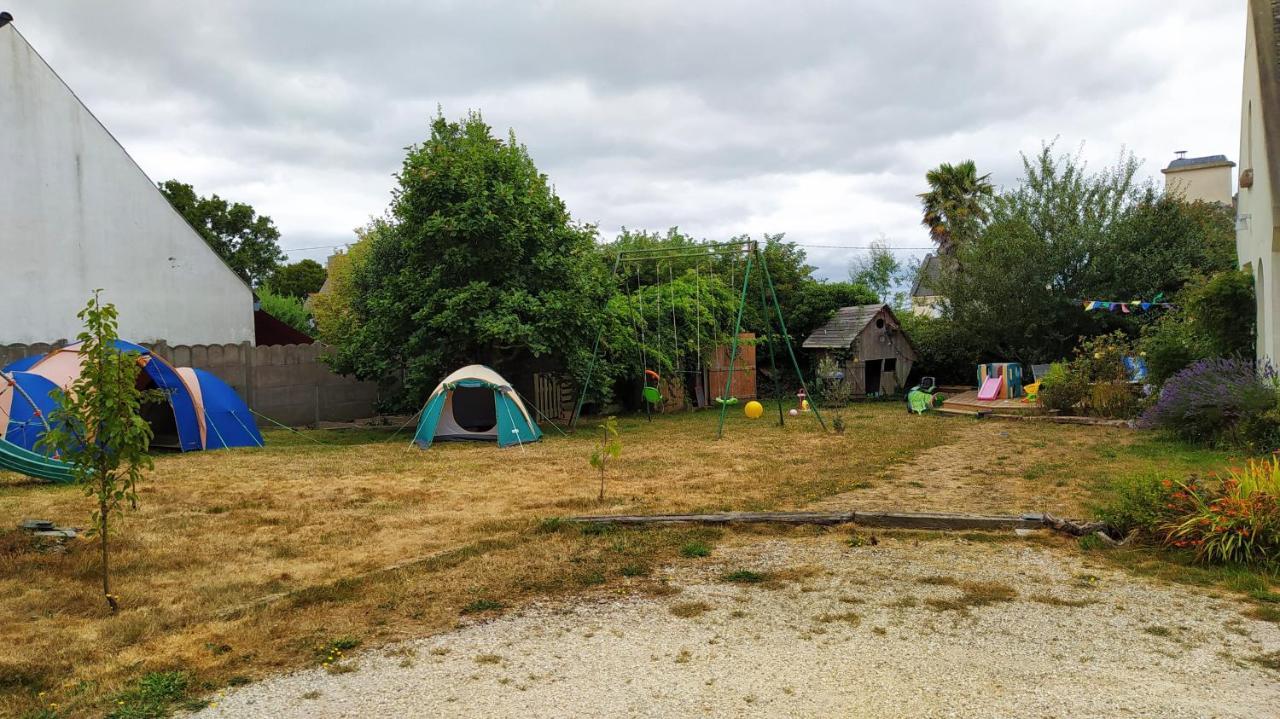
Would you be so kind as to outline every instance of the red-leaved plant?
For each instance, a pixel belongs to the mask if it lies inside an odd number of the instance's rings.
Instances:
[[[1193,549],[1199,560],[1216,563],[1233,562],[1259,564],[1280,561],[1280,457],[1274,456],[1267,459],[1249,461],[1243,469],[1232,469],[1223,477],[1208,482],[1193,476],[1184,482],[1165,482],[1169,491],[1167,509],[1170,516],[1178,518],[1166,525],[1166,542],[1172,546]]]

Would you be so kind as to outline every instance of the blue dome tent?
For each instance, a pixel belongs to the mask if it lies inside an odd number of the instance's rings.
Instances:
[[[36,441],[45,433],[49,414],[57,407],[51,393],[58,388],[49,380],[41,376],[25,372],[11,372],[0,371],[0,439],[30,451],[36,451]]]
[[[242,446],[263,446],[263,440],[250,411],[230,387],[209,372],[187,368],[176,368],[141,345],[118,340],[114,345],[121,351],[138,353],[142,371],[140,382],[148,389],[158,389],[165,393],[168,402],[145,406],[142,412],[154,430],[153,446],[171,446],[184,452]],[[68,389],[81,373],[79,343],[57,349],[43,356],[25,358],[7,366],[3,371],[14,383],[10,399],[0,393],[0,407],[7,415],[0,414],[0,439],[31,451],[45,430],[43,420],[56,406],[49,393],[56,388]]]
[[[178,368],[177,372],[187,386],[192,388],[197,403],[202,409],[205,428],[204,449],[216,449],[232,447],[263,446],[263,439],[247,407],[231,387],[210,372],[198,369]]]

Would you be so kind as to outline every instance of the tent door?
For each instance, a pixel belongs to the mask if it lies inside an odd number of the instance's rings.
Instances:
[[[151,448],[162,449],[181,450],[182,448],[173,409],[168,402],[151,402],[143,405],[140,413],[143,418],[150,426],[153,432],[153,436],[150,444]]]
[[[453,390],[452,407],[454,421],[462,428],[473,433],[492,433],[497,425],[497,415],[494,400],[495,392],[487,387],[458,387]]]

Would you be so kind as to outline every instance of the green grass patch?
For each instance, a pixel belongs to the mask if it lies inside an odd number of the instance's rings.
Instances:
[[[324,665],[331,664],[341,660],[345,653],[358,647],[361,643],[359,639],[349,636],[342,636],[334,639],[318,647],[315,654],[317,661]]]
[[[461,614],[473,614],[500,610],[506,608],[505,604],[498,601],[485,598],[481,598],[473,601],[466,605],[461,610]]]
[[[687,558],[702,558],[710,556],[712,550],[710,545],[701,541],[693,541],[685,544],[680,548],[680,556]]]
[[[749,570],[735,570],[722,575],[722,580],[726,582],[744,584],[758,584],[768,581],[769,577],[767,573],[756,572]]]
[[[183,672],[172,671],[168,672],[154,672],[145,675],[115,697],[114,707],[108,715],[108,719],[161,719],[169,716],[172,710],[186,698],[189,681],[187,674]]]

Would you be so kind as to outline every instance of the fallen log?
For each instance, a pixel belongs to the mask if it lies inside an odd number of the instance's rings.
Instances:
[[[713,514],[618,515],[592,515],[569,517],[568,522],[591,524],[641,525],[652,524],[701,524],[718,525],[741,524],[772,524],[832,526],[846,524],[885,528],[953,530],[982,530],[1037,529],[1043,526],[1042,515],[1034,514],[1016,516],[1000,515],[988,516],[938,513],[870,512],[730,512]]]

